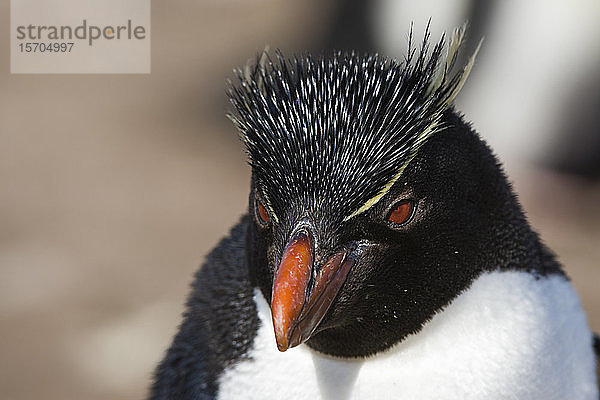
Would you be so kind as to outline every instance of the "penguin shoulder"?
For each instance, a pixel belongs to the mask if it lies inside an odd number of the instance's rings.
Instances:
[[[252,343],[258,328],[258,319],[245,259],[245,247],[246,229],[248,219],[246,215],[231,231],[208,255],[205,262],[196,274],[187,303],[183,321],[164,359],[156,370],[154,383],[151,390],[151,399],[171,399],[214,398],[218,388],[218,378],[228,366],[235,364],[237,360],[244,358]]]

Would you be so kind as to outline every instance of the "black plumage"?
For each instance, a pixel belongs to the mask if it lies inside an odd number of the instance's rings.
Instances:
[[[314,58],[310,55],[287,59],[279,52],[273,59],[266,54],[259,56],[256,65],[238,73],[239,85],[230,87],[229,93],[236,112],[230,116],[238,128],[246,146],[255,179],[269,183],[272,193],[263,193],[268,203],[284,202],[291,198],[304,198],[315,204],[329,202],[326,206],[332,216],[346,217],[359,210],[365,201],[374,197],[391,181],[398,176],[428,137],[441,129],[440,118],[460,89],[472,65],[472,61],[457,72],[452,72],[457,56],[456,48],[463,39],[464,28],[458,31],[445,59],[443,37],[431,50],[427,32],[418,51],[410,43],[407,57],[402,63],[376,55],[363,57],[355,53],[337,53]]]

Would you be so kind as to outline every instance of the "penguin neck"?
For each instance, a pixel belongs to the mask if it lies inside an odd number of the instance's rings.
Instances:
[[[538,234],[531,227],[520,203],[502,168],[488,146],[474,134],[476,143],[477,153],[475,165],[479,172],[474,178],[479,182],[473,182],[471,193],[466,193],[468,203],[477,209],[476,213],[477,217],[471,224],[479,224],[475,246],[473,264],[478,266],[482,272],[503,271],[525,271],[540,276],[555,275],[564,275],[560,265],[556,260],[555,256],[541,241]]]

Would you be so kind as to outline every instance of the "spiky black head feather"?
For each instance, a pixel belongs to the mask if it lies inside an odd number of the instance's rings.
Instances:
[[[287,59],[278,51],[274,58],[262,53],[255,65],[237,73],[240,85],[230,87],[229,95],[236,112],[231,117],[241,134],[261,194],[274,216],[291,198],[317,207],[311,211],[328,210],[329,216],[347,220],[374,205],[397,179],[425,141],[442,128],[439,120],[462,86],[471,68],[475,54],[466,66],[452,74],[458,49],[464,37],[464,26],[456,31],[444,58],[444,37],[430,49],[428,31],[418,51],[411,44],[412,32],[409,38],[409,50],[403,62],[375,55],[363,57],[355,53],[336,53],[315,58],[309,55]]]

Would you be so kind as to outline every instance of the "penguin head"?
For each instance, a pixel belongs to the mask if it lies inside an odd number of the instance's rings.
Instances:
[[[419,49],[410,48],[402,63],[376,56],[341,53],[316,58],[305,56],[288,59],[279,53],[274,57],[262,55],[256,65],[238,73],[239,85],[231,85],[229,94],[234,108],[233,120],[246,147],[252,169],[247,247],[250,276],[270,304],[277,345],[281,352],[305,342],[318,351],[341,356],[365,356],[385,349],[420,329],[427,320],[462,291],[489,265],[481,248],[493,239],[495,225],[508,218],[521,219],[520,209],[491,152],[452,109],[452,102],[473,66],[474,54],[463,68],[455,68],[456,52],[464,38],[464,26],[456,30],[444,58],[444,37],[430,49],[427,32]]]

